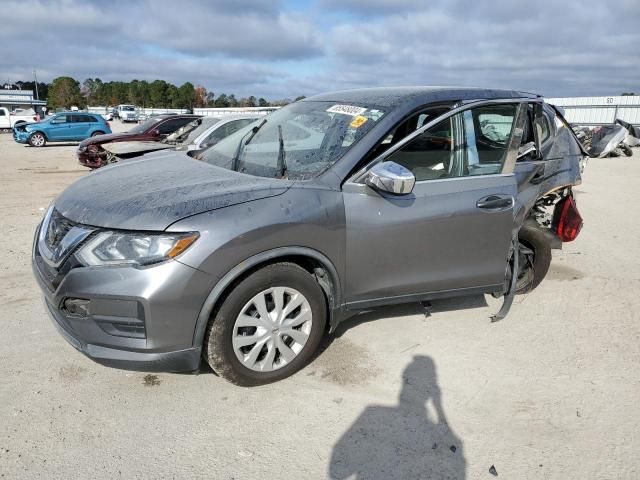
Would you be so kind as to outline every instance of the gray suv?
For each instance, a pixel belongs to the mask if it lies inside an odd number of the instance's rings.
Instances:
[[[102,365],[150,371],[196,371],[203,357],[217,374],[239,385],[257,385],[288,377],[309,362],[325,334],[329,334],[344,319],[358,311],[384,305],[474,294],[504,296],[504,304],[493,320],[505,317],[515,293],[530,291],[545,277],[553,249],[575,238],[583,225],[570,190],[579,180],[584,151],[560,113],[537,95],[513,91],[417,87],[351,90],[320,95],[288,105],[217,143],[196,160],[180,152],[160,152],[99,170],[73,183],[54,201],[37,230],[33,250],[33,266],[51,316],[62,335],[76,348]]]

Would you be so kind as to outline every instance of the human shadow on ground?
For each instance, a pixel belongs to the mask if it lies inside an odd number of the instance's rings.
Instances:
[[[329,478],[334,479],[354,478],[360,480],[381,479],[438,479],[463,480],[466,476],[466,466],[462,442],[449,427],[443,407],[437,380],[436,368],[432,358],[425,356],[415,356],[403,373],[403,383],[397,406],[372,405],[367,407],[334,446],[329,467]]]

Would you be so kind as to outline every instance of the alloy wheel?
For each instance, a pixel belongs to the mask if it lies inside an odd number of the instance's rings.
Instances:
[[[43,135],[37,133],[32,136],[32,144],[35,146],[39,147],[43,145],[45,141]]]
[[[289,287],[271,287],[257,294],[247,302],[236,319],[232,334],[232,342],[234,353],[243,366],[253,371],[268,372],[280,369],[294,360],[303,349],[310,335],[313,320],[309,301],[298,291]]]

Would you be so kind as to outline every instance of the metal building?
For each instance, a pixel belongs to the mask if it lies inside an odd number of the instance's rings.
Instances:
[[[40,112],[47,102],[44,100],[36,100],[32,90],[24,90],[0,89],[0,107],[5,107],[11,111],[17,108],[27,109],[32,108],[35,112]]]
[[[614,123],[615,119],[618,118],[635,125],[640,125],[640,95],[627,96],[591,97],[580,97],[546,98],[547,102],[564,108],[566,118],[570,123],[585,126],[593,126]]]

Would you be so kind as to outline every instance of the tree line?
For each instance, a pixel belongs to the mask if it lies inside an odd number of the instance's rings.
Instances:
[[[87,78],[81,83],[68,75],[53,79],[52,83],[38,82],[39,99],[46,99],[49,109],[94,106],[114,106],[120,104],[132,104],[143,107],[191,109],[205,107],[260,107],[285,105],[305,97],[298,97],[293,100],[285,99],[269,102],[265,98],[253,96],[238,98],[233,94],[221,93],[217,95],[200,85],[194,86],[190,81],[178,86],[162,80],[147,81],[143,80],[133,80],[129,82],[114,81],[104,82],[99,78]],[[35,90],[35,82],[15,82],[15,85],[22,89]]]

